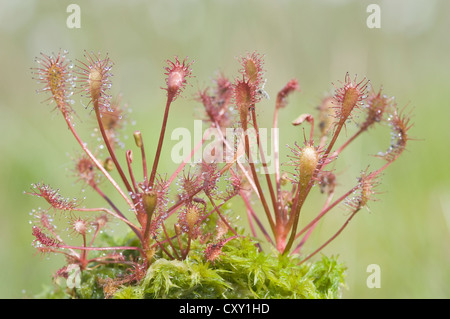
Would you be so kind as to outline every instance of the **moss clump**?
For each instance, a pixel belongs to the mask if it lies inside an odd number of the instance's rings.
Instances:
[[[259,252],[253,241],[248,238],[233,239],[225,245],[219,258],[214,263],[204,260],[204,246],[194,245],[187,259],[182,261],[160,258],[153,262],[143,279],[137,283],[119,286],[111,290],[105,283],[113,283],[112,279],[119,279],[127,272],[123,266],[101,266],[83,274],[80,287],[65,293],[65,297],[86,298],[102,298],[106,297],[123,299],[162,298],[189,299],[217,299],[224,298],[247,299],[262,298],[267,299],[276,298],[280,299],[295,298],[338,298],[344,285],[345,266],[337,262],[336,257],[323,257],[319,261],[298,265],[299,259],[294,256],[284,256]],[[49,298],[53,297],[60,298],[64,296],[60,288],[46,293],[42,297]]]

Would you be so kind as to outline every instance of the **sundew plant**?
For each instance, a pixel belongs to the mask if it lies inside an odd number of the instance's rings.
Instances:
[[[33,211],[33,244],[40,254],[63,254],[67,263],[54,273],[55,287],[41,294],[46,297],[112,298],[338,298],[344,282],[345,267],[332,257],[313,258],[348,226],[351,219],[375,198],[381,175],[405,150],[411,125],[408,114],[398,108],[394,98],[372,88],[368,79],[346,74],[342,82],[334,83],[335,93],[325,97],[319,107],[311,112],[295,105],[301,115],[291,123],[302,127],[301,134],[281,143],[278,139],[278,115],[288,104],[288,97],[301,90],[297,79],[289,80],[276,96],[273,111],[273,133],[270,142],[257,123],[259,102],[266,98],[263,56],[255,52],[237,58],[240,65],[234,80],[220,73],[210,87],[198,91],[194,100],[205,110],[198,116],[208,127],[199,143],[189,150],[174,172],[162,172],[159,163],[167,158],[161,158],[171,111],[177,108],[177,100],[192,76],[192,62],[175,58],[167,61],[165,86],[166,101],[163,119],[152,119],[152,125],[162,125],[158,138],[145,138],[139,129],[133,132],[135,147],[127,150],[120,137],[126,110],[120,98],[113,98],[110,93],[113,64],[109,56],[85,52],[83,59],[70,62],[67,51],[52,55],[41,54],[33,71],[34,77],[41,85],[39,92],[47,95],[47,101],[67,124],[68,131],[59,134],[72,134],[80,149],[80,154],[74,156],[75,179],[104,200],[104,207],[86,207],[81,200],[64,197],[59,190],[44,182],[34,183],[26,193],[42,198],[49,206]],[[392,132],[389,147],[375,156],[381,158],[379,168],[368,167],[357,176],[353,185],[341,185],[332,165],[354,140],[380,125],[388,126]],[[318,224],[337,206],[344,206],[348,212],[346,221],[320,245],[310,251],[303,248]],[[323,197],[323,203],[312,219],[303,224],[300,217],[311,192],[320,192]],[[86,112],[95,119],[96,125],[94,134],[75,124],[80,112]],[[129,230],[111,237],[106,226],[113,221],[124,223]],[[287,161],[280,160],[280,145],[288,145],[290,154]],[[56,227],[55,218],[66,220],[67,227]],[[357,123],[357,131],[350,134],[349,122]],[[239,218],[248,218],[248,229],[238,222]],[[272,146],[272,157],[268,160],[267,143]],[[200,160],[194,158],[200,149],[205,149]],[[105,191],[105,184],[111,184],[109,190],[118,193],[113,195]],[[75,96],[79,96],[81,108],[76,109]],[[214,143],[210,142],[211,134],[215,136]]]

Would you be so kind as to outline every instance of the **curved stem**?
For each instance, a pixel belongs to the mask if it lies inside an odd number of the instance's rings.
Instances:
[[[197,144],[191,152],[183,161],[178,167],[176,171],[172,174],[167,183],[170,185],[180,172],[194,155],[203,144],[206,139],[210,135],[209,130],[207,130],[201,141]]]
[[[234,156],[233,160],[223,167],[220,172],[221,175],[226,171],[235,163],[237,163],[237,164],[246,178],[257,195],[259,198],[259,195],[257,189],[253,180],[243,165],[238,159],[239,155],[237,151],[234,155]],[[226,139],[222,133],[221,128],[218,122],[216,120],[215,124],[217,129],[217,131],[222,141],[225,145],[229,151],[233,151],[229,143]]]
[[[103,198],[104,198],[116,213],[120,218],[118,219],[124,219],[123,221],[128,224],[133,231],[137,236],[142,243],[142,237],[140,231],[134,224],[130,224],[128,220],[123,214],[111,200],[111,199],[102,192],[98,187],[98,186],[94,184],[95,185],[91,185],[96,192]]]
[[[344,229],[348,224],[350,221],[359,210],[358,208],[357,210],[355,210],[336,233],[322,245],[307,257],[300,262],[299,264],[301,264],[307,261],[308,260],[320,251],[336,238]]]
[[[164,233],[167,239],[167,241],[172,249],[172,250],[176,257],[176,259],[180,259],[180,258],[175,248],[169,235],[168,234],[165,226],[163,222],[161,226],[162,228]],[[183,250],[181,245],[181,241],[179,240],[179,236],[177,236],[177,237],[179,244],[181,254],[183,254]]]
[[[76,246],[64,245],[60,245],[59,248],[66,249],[70,249],[86,251],[100,251],[119,250],[136,250],[140,252],[143,257],[145,257],[145,253],[144,252],[140,247],[128,246],[105,247],[86,247]]]
[[[83,150],[96,166],[108,180],[119,193],[125,200],[131,209],[136,213],[136,209],[134,204],[130,200],[126,194],[125,194],[117,183],[106,170],[103,166],[91,152],[86,146],[77,133],[74,129],[69,117],[68,114],[63,113],[65,119],[68,127],[79,144]]]
[[[304,237],[303,237],[301,241],[293,251],[293,253],[297,253],[304,244],[318,224],[318,221],[320,220],[316,220],[311,226],[308,230]],[[326,210],[326,209],[329,205],[334,195],[334,192],[331,192],[328,196],[326,201],[321,211],[322,212]],[[302,234],[300,233],[296,235],[296,239]]]
[[[236,236],[238,235],[235,229],[232,227],[221,213],[219,209],[215,203],[215,202],[211,196],[211,195],[206,192],[204,192],[210,201],[213,206],[214,209],[217,213],[221,219],[225,224]]]
[[[358,188],[358,186],[355,186],[347,192],[340,197],[340,198],[336,200],[330,205],[324,208],[315,218],[298,233],[295,238],[297,238],[319,221],[319,220],[333,208],[344,200]]]
[[[337,156],[338,155],[354,140],[363,132],[367,129],[365,128],[361,128],[361,129],[357,131],[354,135],[341,146],[333,153],[333,156]]]
[[[134,230],[140,231],[139,230],[139,228],[128,220],[122,216],[121,216],[106,208],[76,208],[72,210],[74,211],[83,212],[104,212],[116,218],[117,218],[127,224]]]
[[[244,193],[243,191],[240,191],[240,195],[244,201],[245,205],[246,205],[247,211],[249,216],[248,217],[252,233],[253,236],[256,237],[256,232],[254,228],[253,223],[251,218],[255,218],[254,219],[258,225],[263,234],[270,244],[271,243],[274,247],[275,245],[265,228],[257,216],[252,207],[248,198]]]

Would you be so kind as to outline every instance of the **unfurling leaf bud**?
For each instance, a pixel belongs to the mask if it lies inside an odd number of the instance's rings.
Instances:
[[[140,131],[135,131],[133,135],[135,140],[136,146],[140,148],[142,147],[142,136]]]
[[[292,125],[297,126],[302,124],[305,120],[309,122],[311,122],[313,118],[312,115],[308,114],[301,114],[300,116],[293,121],[292,120]]]
[[[276,108],[282,108],[286,106],[287,102],[287,96],[296,91],[300,91],[300,87],[297,80],[296,79],[292,79],[281,89],[277,95],[276,106]]]

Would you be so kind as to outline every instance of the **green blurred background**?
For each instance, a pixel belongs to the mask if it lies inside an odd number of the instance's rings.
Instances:
[[[121,94],[132,110],[130,123],[124,132],[130,136],[134,128],[143,131],[150,155],[154,148],[163,112],[165,92],[159,88],[164,85],[163,68],[167,59],[177,55],[195,60],[194,75],[183,97],[177,100],[170,115],[169,127],[193,127],[192,116],[198,113],[198,105],[191,97],[198,88],[205,88],[218,71],[234,78],[239,67],[235,57],[255,50],[265,56],[266,90],[272,98],[260,105],[260,126],[270,126],[275,94],[288,80],[296,77],[303,91],[291,97],[289,106],[281,112],[281,145],[301,141],[299,130],[289,127],[289,122],[301,113],[312,112],[323,96],[333,88],[331,82],[343,80],[346,72],[368,77],[376,89],[383,85],[385,94],[395,96],[399,106],[407,105],[414,113],[411,134],[416,140],[411,142],[406,153],[384,173],[379,200],[370,205],[371,212],[360,212],[341,236],[324,250],[325,255],[338,254],[348,268],[347,286],[343,298],[450,298],[450,171],[448,162],[450,131],[448,123],[450,116],[449,2],[444,0],[336,1],[329,0],[311,1],[164,0],[154,1],[62,1],[0,0],[0,6],[0,264],[0,298],[26,298],[34,295],[51,282],[51,275],[62,263],[61,258],[36,256],[33,248],[29,212],[45,204],[37,198],[22,194],[35,182],[43,181],[57,188],[66,196],[83,196],[80,185],[70,178],[71,156],[80,152],[59,114],[43,102],[46,97],[34,93],[40,87],[31,77],[30,67],[35,67],[34,59],[41,52],[48,54],[67,48],[71,60],[82,59],[83,50],[108,52],[115,63],[112,92]],[[389,135],[370,133],[352,146],[352,150],[343,160],[341,184],[354,183],[356,174],[370,162],[375,167],[381,163],[365,155],[387,149],[389,142]],[[309,248],[319,245],[339,226],[347,215],[345,210],[337,209],[311,240]],[[381,29],[371,29],[366,26],[367,6],[373,2],[381,7]],[[81,7],[81,29],[69,29],[66,25],[67,7],[72,2]],[[381,270],[381,288],[369,288],[366,284],[369,264],[378,264]],[[75,107],[81,123],[90,128],[88,114],[77,97]],[[164,159],[160,167],[170,173],[176,165]],[[170,151],[170,141],[165,144]]]

